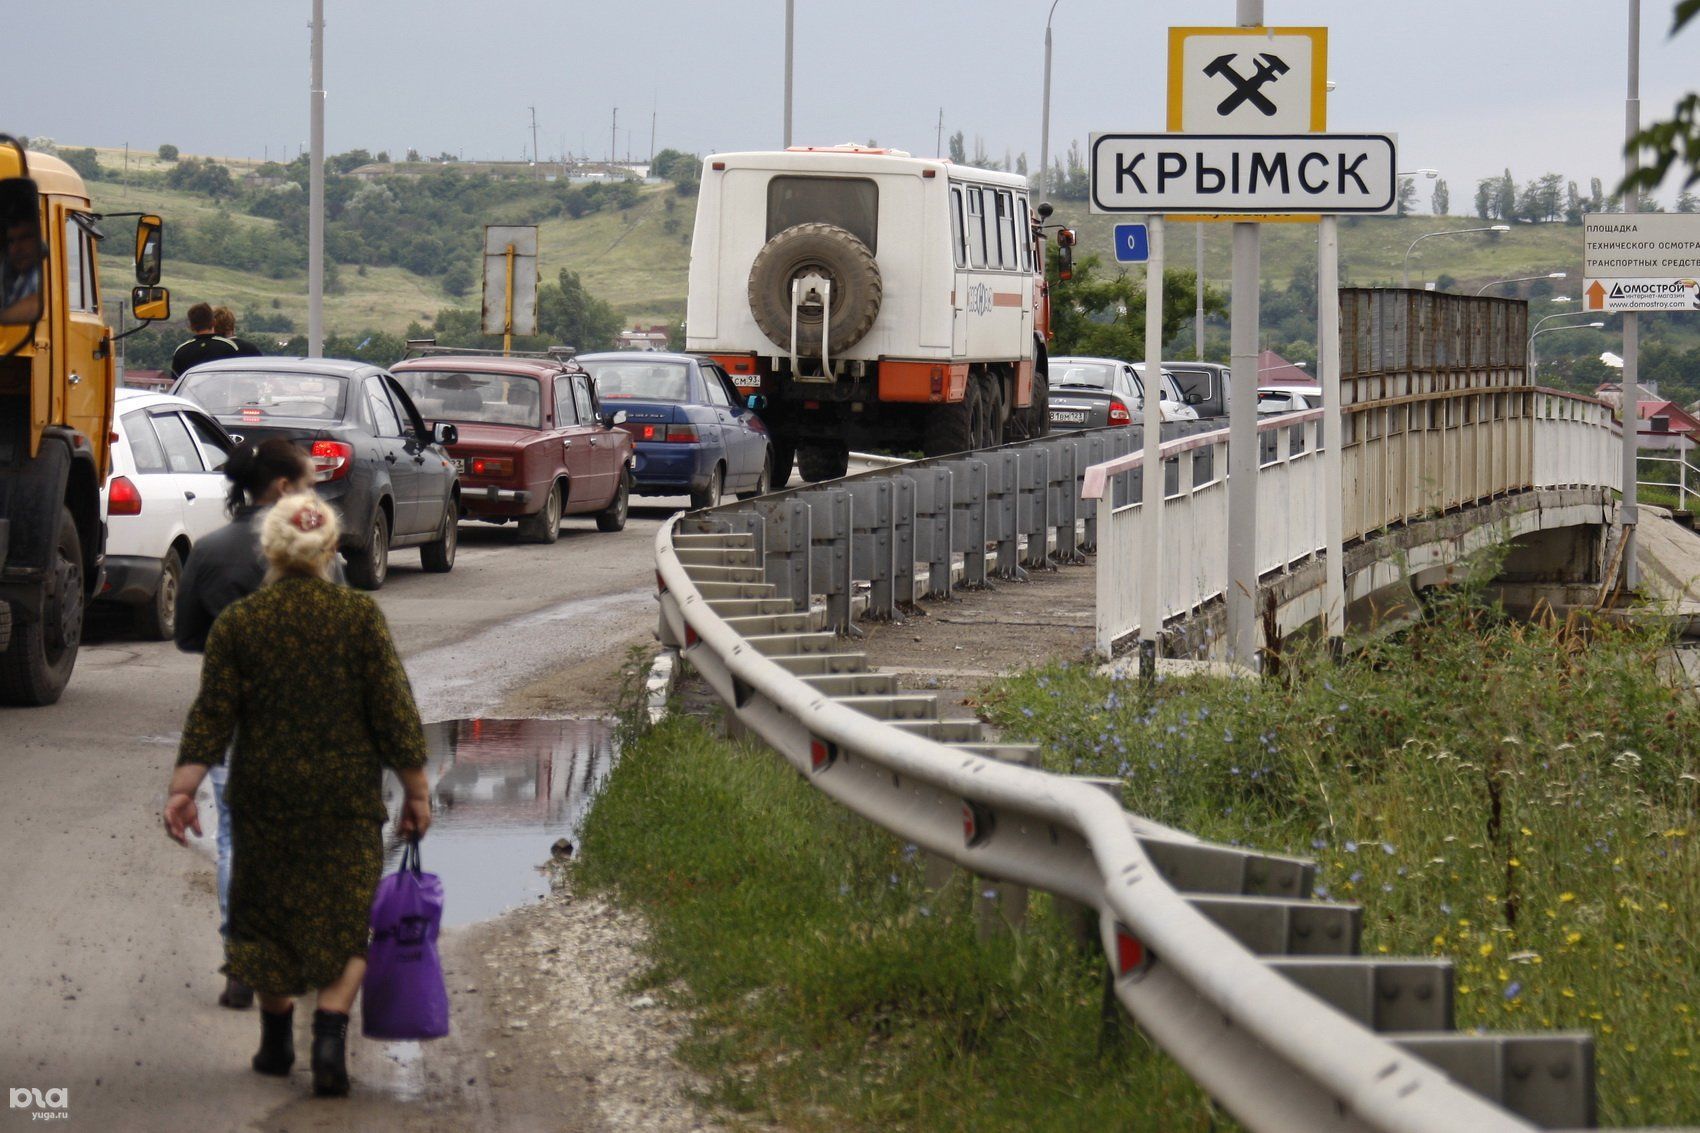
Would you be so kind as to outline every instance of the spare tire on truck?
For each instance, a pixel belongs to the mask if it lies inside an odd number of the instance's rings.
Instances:
[[[876,319],[882,299],[882,281],[875,258],[867,245],[845,228],[826,223],[814,222],[794,225],[773,236],[756,255],[749,276],[748,294],[753,317],[770,340],[785,351],[791,348],[792,281],[814,274],[830,281],[829,312],[816,303],[800,303],[797,312],[797,351],[800,356],[819,357],[823,318],[828,320],[827,347],[834,357],[853,346],[867,334]]]

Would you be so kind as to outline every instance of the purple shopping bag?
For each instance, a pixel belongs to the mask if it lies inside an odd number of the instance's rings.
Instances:
[[[397,871],[380,880],[371,911],[372,938],[363,985],[363,1034],[369,1038],[392,1040],[426,1040],[449,1034],[449,1006],[437,944],[444,899],[439,876],[421,871],[418,841],[408,843]]]

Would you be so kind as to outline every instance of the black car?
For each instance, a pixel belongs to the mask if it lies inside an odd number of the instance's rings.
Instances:
[[[337,508],[344,526],[340,544],[351,584],[377,590],[387,577],[389,549],[418,545],[424,570],[445,573],[453,567],[457,543],[460,485],[454,465],[443,446],[457,440],[456,426],[442,423],[428,430],[406,392],[385,369],[364,363],[329,359],[242,357],[199,364],[179,378],[171,391],[206,408],[238,442],[282,435],[301,444],[313,458],[319,494]]]

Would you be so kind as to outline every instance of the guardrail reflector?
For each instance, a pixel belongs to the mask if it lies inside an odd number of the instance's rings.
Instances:
[[[685,626],[685,639],[684,644],[687,649],[696,645],[700,642],[700,637],[693,627],[687,622]]]
[[[993,820],[992,812],[980,805],[970,801],[964,800],[962,809],[965,844],[970,848],[985,842],[992,834]]]
[[[838,754],[837,745],[830,742],[816,738],[812,738],[810,743],[811,763],[813,772],[819,772],[829,767],[836,761]]]
[[[1143,975],[1150,965],[1151,957],[1141,941],[1125,926],[1118,923],[1115,928],[1116,955],[1115,959],[1118,978],[1125,978]]]

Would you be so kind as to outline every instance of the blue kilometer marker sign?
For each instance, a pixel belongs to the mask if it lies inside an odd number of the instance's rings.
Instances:
[[[1114,225],[1115,254],[1118,262],[1147,262],[1149,258],[1148,229],[1146,225],[1129,223]]]

